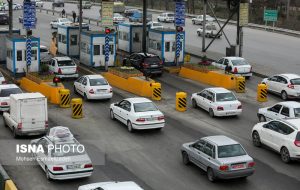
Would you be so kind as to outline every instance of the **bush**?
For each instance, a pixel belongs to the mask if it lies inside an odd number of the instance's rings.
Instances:
[[[41,64],[41,68],[40,69],[41,73],[48,73],[49,71],[49,66],[46,64]]]

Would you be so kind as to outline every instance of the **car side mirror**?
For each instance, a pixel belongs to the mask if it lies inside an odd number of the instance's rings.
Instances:
[[[115,103],[114,106],[119,106],[119,103]]]
[[[265,124],[261,127],[265,128],[268,128],[268,124]]]

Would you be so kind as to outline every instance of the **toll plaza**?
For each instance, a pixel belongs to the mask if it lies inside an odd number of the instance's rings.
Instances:
[[[81,45],[80,58],[80,62],[88,66],[95,67],[105,66],[105,36],[106,36],[105,32],[101,31],[83,31],[81,37]],[[109,41],[109,57],[108,66],[114,66],[116,58],[116,33],[110,33],[109,35],[108,33]]]
[[[13,73],[15,75],[20,74],[24,74],[27,68],[26,63],[26,36],[15,34],[16,35],[8,36],[6,39],[7,54],[6,59],[6,63],[7,69]],[[32,36],[31,39],[31,63],[29,67],[31,73],[32,72],[37,72],[39,71],[40,59],[40,38],[39,38]]]
[[[79,28],[78,24],[71,23],[71,24],[62,25],[58,25],[57,36],[58,40],[57,41],[58,54],[59,53],[72,57],[79,57]],[[82,31],[87,31],[89,30],[89,26],[83,26],[82,29]]]
[[[1,46],[0,51],[0,63],[5,63],[6,61],[7,52],[6,45],[6,40],[7,36],[9,33],[9,32],[8,28],[0,28],[0,48]],[[18,29],[13,29],[13,34],[21,35],[20,34],[20,30]]]
[[[178,61],[179,65],[184,63],[185,41],[185,33],[184,31],[179,33],[180,38],[176,41],[176,33],[175,29],[165,28],[161,28],[163,29],[150,29],[149,31],[148,44],[148,52],[151,53],[155,54],[160,56],[163,61],[164,59],[164,65],[167,66],[176,66],[175,59],[176,54],[178,55]],[[176,52],[176,48],[178,42],[179,43],[181,48]]]

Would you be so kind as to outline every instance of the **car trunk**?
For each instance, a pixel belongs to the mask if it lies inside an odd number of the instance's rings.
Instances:
[[[234,66],[232,69],[232,73],[233,71],[235,74],[235,69],[236,67],[237,73],[250,73],[251,71],[251,66],[249,65],[242,65],[238,66]]]
[[[61,71],[61,74],[75,74],[77,71],[77,66],[70,60],[71,61],[67,60],[65,61],[58,61],[58,66]]]
[[[137,122],[135,123],[144,124],[142,123],[149,124],[162,122],[165,120],[161,118],[159,120],[159,117],[163,116],[161,112],[159,111],[150,111],[146,112],[137,112],[136,115],[138,118],[143,118],[146,120],[142,122]]]
[[[245,155],[241,156],[232,157],[224,158],[218,158],[218,160],[223,164],[221,165],[225,165],[229,166],[229,170],[233,171],[238,170],[247,169],[248,167],[248,163],[253,162],[253,161],[248,155]]]
[[[241,104],[237,101],[226,101],[228,102],[223,102],[219,105],[221,106],[225,109],[223,110],[226,111],[235,110],[239,108],[237,107]]]
[[[94,86],[90,87],[95,91],[95,94],[110,93],[110,91],[111,87],[108,85],[103,85],[101,86]]]
[[[78,155],[68,156],[58,157],[54,157],[58,160],[60,159],[58,158],[63,158],[62,160],[64,161],[60,162],[54,162],[53,165],[58,166],[64,166],[64,170],[59,172],[73,172],[80,171],[84,169],[92,169],[92,166],[88,167],[90,168],[85,168],[86,163],[87,164],[91,164],[91,160],[90,159],[87,155],[86,153],[85,153],[81,155],[78,152]]]

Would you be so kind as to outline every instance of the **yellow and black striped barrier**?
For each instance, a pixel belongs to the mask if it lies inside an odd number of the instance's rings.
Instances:
[[[59,90],[60,102],[60,107],[63,108],[69,108],[70,106],[70,90],[66,89],[61,89]]]
[[[83,116],[83,110],[82,99],[80,98],[74,98],[71,100],[72,112],[72,118],[77,119],[82,118]]]
[[[159,83],[151,83],[152,93],[152,98],[153,100],[157,100],[157,101],[161,100],[161,91],[162,93],[161,88],[161,84]]]
[[[245,83],[246,85],[245,77],[239,76],[240,77],[236,77],[236,89],[235,89],[237,93],[245,93]]]
[[[187,94],[184,92],[177,92],[176,95],[176,110],[182,112],[186,111],[187,109]]]
[[[257,101],[261,102],[265,102],[268,101],[267,98],[267,85],[265,84],[258,84],[257,93]]]

